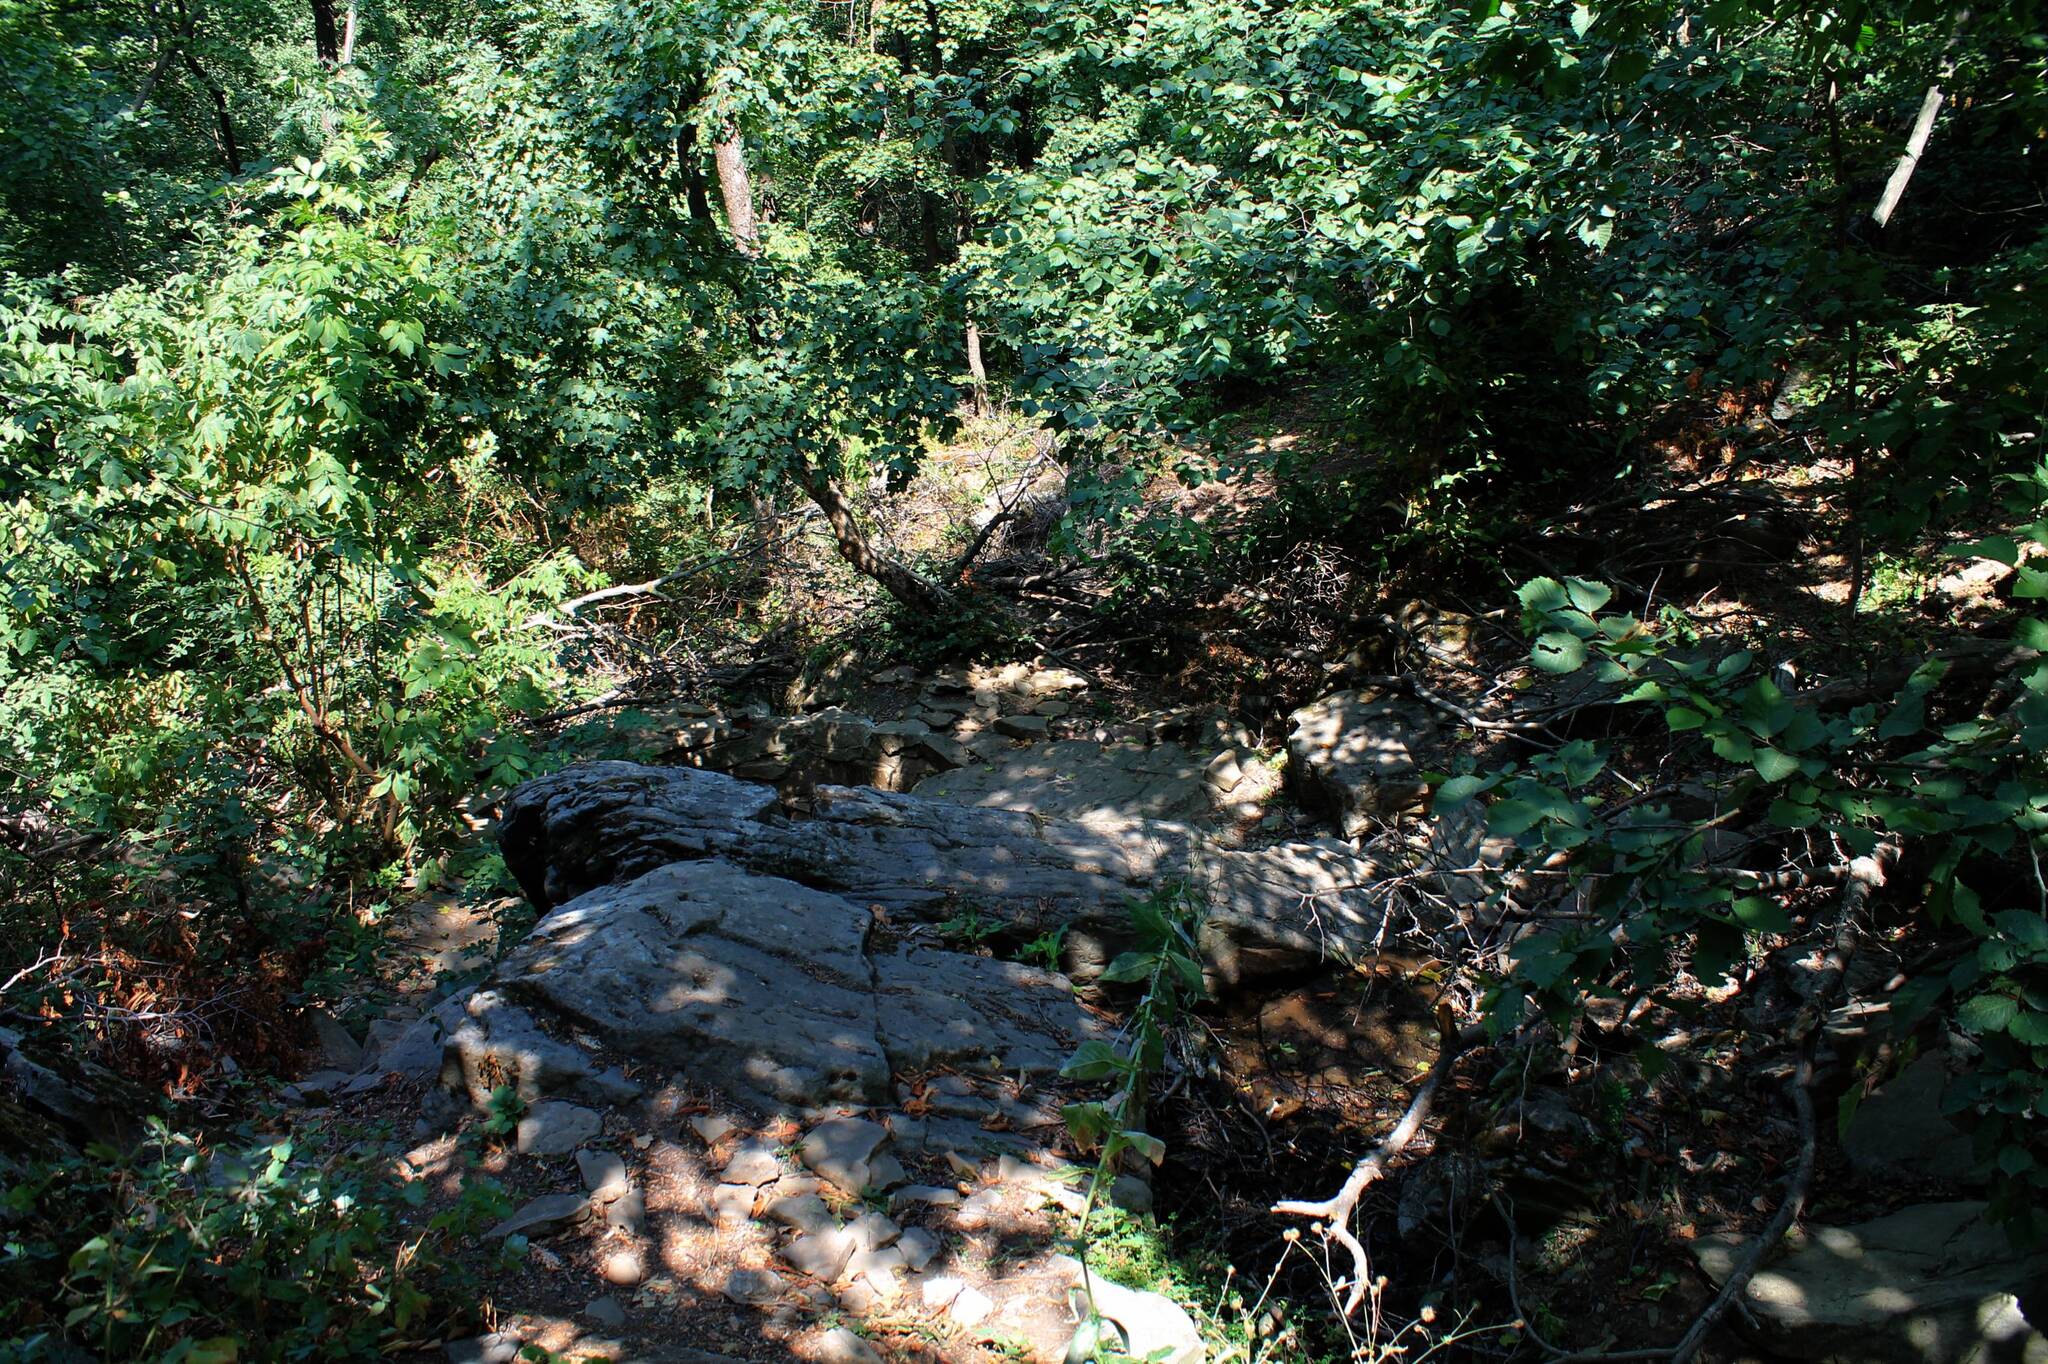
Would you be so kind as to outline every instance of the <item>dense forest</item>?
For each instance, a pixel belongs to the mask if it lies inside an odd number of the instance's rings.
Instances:
[[[1107,1279],[1178,1305],[1200,1359],[2037,1359],[2048,1259],[2048,451],[2048,19],[2031,0],[753,0],[0,0],[0,1361],[413,1358],[946,1359],[1143,1357]],[[1008,1337],[881,1263],[808,1307],[708,1291],[616,1217],[588,1249],[512,1212],[550,1172],[618,1189],[536,1133],[553,1100],[438,1034],[413,1074],[375,1069],[374,1045],[437,1006],[496,1036],[482,999],[553,1000],[533,953],[625,874],[605,815],[570,874],[560,783],[626,761],[774,786],[745,829],[818,830],[835,805],[890,799],[900,828],[940,797],[906,758],[970,773],[1045,743],[1188,757],[1226,814],[1138,811],[1190,869],[1132,889],[1121,929],[988,882],[929,911],[858,882],[861,854],[732,843],[728,937],[770,871],[797,931],[859,905],[854,960],[933,947],[1079,992],[1078,1052],[1043,1083],[1059,1116],[1049,1241],[1086,1265],[1051,1354],[1022,1315]],[[563,1010],[635,1086],[680,1085],[684,1107],[606,1108],[614,1143],[663,1217],[656,1156],[765,1123],[736,1160],[801,1161],[825,1180],[833,1236],[908,1213],[875,1164],[843,1201],[803,1124],[827,1104],[615,1042],[591,1007]],[[1938,1206],[1994,1239],[1976,1297],[1890,1307],[1819,1345],[1770,1314],[1804,1248]],[[504,1324],[592,1278],[584,1256],[631,1302],[605,1349]],[[1369,868],[1261,919],[1228,870],[1257,855]],[[968,1104],[888,1042],[862,1111]],[[1001,1310],[1012,1242],[984,1256],[934,1220],[928,1240]],[[439,913],[489,931],[419,979],[418,925]],[[1360,1016],[1381,1008],[1424,1054],[1365,1067]],[[824,785],[762,736],[824,717]],[[975,1205],[975,1166],[912,1167]],[[460,1175],[418,1177],[429,1136]],[[1874,1124],[1915,1149],[1869,1157]]]

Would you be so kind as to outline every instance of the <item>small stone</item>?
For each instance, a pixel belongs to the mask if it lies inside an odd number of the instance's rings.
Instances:
[[[952,1300],[948,1308],[948,1316],[961,1327],[970,1328],[985,1320],[994,1310],[995,1304],[988,1296],[971,1287],[963,1286],[961,1290]]]
[[[797,1237],[782,1252],[782,1258],[799,1271],[829,1284],[840,1279],[857,1248],[855,1238],[844,1229],[827,1228]]]
[[[577,1152],[577,1163],[586,1188],[600,1201],[608,1202],[624,1192],[628,1186],[628,1174],[623,1160],[614,1153],[600,1151],[582,1150]]]
[[[488,1239],[497,1239],[515,1234],[522,1234],[532,1237],[547,1234],[579,1218],[588,1208],[587,1198],[576,1194],[552,1194],[531,1200],[486,1233]]]
[[[864,1280],[857,1280],[838,1289],[837,1301],[844,1310],[856,1316],[865,1316],[877,1305],[880,1295]]]
[[[593,1300],[584,1307],[583,1315],[597,1325],[606,1329],[619,1329],[625,1324],[626,1316],[623,1306],[614,1298],[605,1296]]]
[[[812,1357],[819,1364],[882,1364],[882,1357],[864,1340],[849,1327],[837,1327],[820,1338]]]
[[[893,1215],[910,1206],[957,1207],[962,1201],[962,1195],[955,1189],[941,1186],[909,1185],[895,1190],[890,1197],[889,1206]]]
[[[966,1199],[954,1213],[954,1222],[960,1229],[969,1231],[978,1230],[987,1225],[1000,1209],[1001,1201],[999,1193],[994,1190],[984,1190]]]
[[[1135,1214],[1146,1214],[1152,1211],[1154,1204],[1152,1189],[1148,1183],[1134,1175],[1122,1174],[1113,1181],[1110,1191],[1110,1200],[1116,1207]]]
[[[929,1279],[923,1283],[921,1292],[924,1307],[929,1311],[935,1312],[946,1308],[967,1286],[962,1279],[952,1276],[942,1276]]]
[[[523,1346],[523,1341],[518,1335],[501,1332],[462,1340],[447,1342],[443,1348],[448,1364],[513,1364]]]
[[[1009,715],[996,718],[993,725],[996,732],[1013,739],[1028,740],[1045,737],[1049,729],[1049,721],[1043,715]]]
[[[716,1225],[722,1230],[733,1230],[749,1221],[757,1192],[751,1184],[728,1184],[718,1185],[711,1194],[710,1203]]]
[[[902,1289],[897,1275],[906,1267],[906,1260],[901,1250],[892,1245],[878,1250],[857,1252],[849,1261],[845,1269],[846,1276],[866,1281],[883,1299],[893,1299]]]
[[[707,1146],[715,1145],[735,1129],[735,1125],[730,1119],[716,1115],[704,1114],[695,1116],[690,1119],[690,1125]]]
[[[759,1186],[775,1181],[782,1174],[782,1167],[773,1145],[758,1138],[742,1144],[735,1150],[723,1168],[724,1182]]]
[[[614,1251],[606,1256],[601,1267],[602,1277],[609,1283],[623,1287],[630,1287],[638,1284],[645,1276],[645,1269],[640,1254],[635,1250],[628,1248]]]
[[[308,1011],[308,1017],[322,1058],[329,1067],[346,1072],[354,1071],[364,1063],[364,1049],[331,1013],[317,1007]]]
[[[781,1296],[788,1286],[785,1279],[771,1270],[735,1269],[729,1273],[720,1291],[728,1299],[742,1305],[759,1306],[771,1303]]]
[[[641,1133],[633,1136],[632,1143],[635,1149],[643,1152],[647,1150],[653,1145],[655,1138],[652,1133]]]
[[[569,1153],[601,1133],[603,1117],[593,1110],[559,1101],[545,1101],[538,1104],[518,1123],[516,1144],[519,1153],[536,1155],[560,1155]]]
[[[998,1178],[1001,1182],[1018,1184],[1033,1189],[1050,1181],[1050,1174],[1046,1169],[1012,1155],[1003,1153],[998,1159]]]
[[[902,1184],[909,1178],[907,1172],[893,1153],[884,1151],[870,1160],[868,1167],[868,1182],[866,1188],[886,1191]]]
[[[896,1244],[896,1248],[901,1251],[909,1268],[914,1271],[923,1271],[941,1249],[940,1241],[929,1231],[919,1226],[904,1231]]]
[[[777,1196],[769,1203],[764,1213],[768,1218],[805,1234],[811,1234],[835,1226],[835,1221],[828,1206],[815,1193],[793,1196]]]
[[[1035,714],[1050,718],[1064,717],[1072,711],[1072,703],[1059,699],[1050,699],[1037,702],[1033,708]]]
[[[608,1227],[637,1235],[645,1218],[645,1203],[641,1192],[629,1190],[612,1201],[605,1209],[605,1219]]]
[[[901,1229],[895,1222],[879,1213],[868,1212],[849,1225],[848,1230],[854,1239],[856,1249],[862,1251],[873,1251],[893,1244],[901,1234]]]
[[[1236,750],[1226,749],[1210,760],[1205,769],[1205,782],[1210,790],[1219,794],[1227,794],[1232,791],[1241,783],[1244,774]]]
[[[870,1179],[868,1163],[887,1135],[886,1129],[874,1122],[856,1118],[836,1118],[821,1124],[807,1135],[801,1147],[802,1159],[808,1167],[847,1193],[858,1195],[868,1186]]]

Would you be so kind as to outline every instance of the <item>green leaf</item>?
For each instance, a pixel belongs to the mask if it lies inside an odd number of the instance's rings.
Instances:
[[[1119,1073],[1127,1067],[1125,1061],[1108,1043],[1098,1040],[1083,1042],[1061,1070],[1062,1077],[1085,1081],[1098,1081]]]
[[[2007,994],[1989,992],[1977,995],[1964,1002],[1957,1014],[1958,1020],[1966,1030],[1978,1034],[2003,1032],[2019,1013],[2018,1001]]]
[[[1164,1142],[1151,1134],[1135,1129],[1123,1130],[1122,1135],[1131,1148],[1136,1150],[1155,1166],[1162,1162],[1166,1153],[1166,1148]]]
[[[1666,713],[1667,727],[1674,733],[1697,729],[1705,723],[1707,717],[1699,711],[1689,706],[1680,705],[1669,708]]]
[[[1774,748],[1766,746],[1756,748],[1751,759],[1752,766],[1765,781],[1773,783],[1783,782],[1798,772],[1800,767],[1798,760]]]
[[[1532,662],[1541,670],[1555,674],[1568,674],[1576,671],[1584,665],[1588,656],[1587,644],[1576,635],[1552,629],[1539,635],[1531,649]]]
[[[1693,961],[1693,974],[1703,985],[1717,986],[1745,956],[1745,945],[1741,929],[1715,918],[1701,921]]]
[[[1791,932],[1792,923],[1784,908],[1774,900],[1759,895],[1739,898],[1730,906],[1734,915],[1744,926],[1755,931],[1773,933]]]
[[[1437,788],[1434,799],[1435,808],[1444,810],[1469,801],[1476,795],[1490,787],[1492,783],[1490,779],[1469,775],[1450,777]]]
[[[1159,961],[1158,954],[1149,952],[1124,952],[1113,960],[1099,978],[1104,982],[1125,983],[1145,980],[1151,975]]]

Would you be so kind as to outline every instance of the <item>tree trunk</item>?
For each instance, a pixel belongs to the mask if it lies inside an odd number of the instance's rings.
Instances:
[[[977,415],[985,415],[988,409],[987,396],[987,378],[981,350],[981,335],[975,322],[971,318],[966,325],[966,358],[972,382],[972,405]]]
[[[345,67],[351,64],[357,35],[358,19],[357,5],[351,0],[346,12],[339,52],[337,58],[337,66]]]
[[[338,62],[340,49],[339,31],[335,15],[333,0],[311,0],[316,56],[321,63],[331,67]]]
[[[898,602],[912,609],[938,615],[951,615],[958,604],[945,588],[894,558],[876,550],[860,526],[852,510],[831,478],[820,470],[806,466],[795,471],[793,478],[825,515],[840,553],[855,569],[874,580]]]
[[[205,71],[193,53],[198,40],[193,17],[182,0],[178,0],[177,9],[183,39],[176,46],[177,54],[194,78],[208,94],[216,112],[218,138],[229,175],[238,177],[244,172],[238,143],[224,91]]]
[[[741,136],[737,127],[728,127],[724,136],[715,144],[714,158],[726,215],[737,248],[742,255],[751,258],[759,252],[753,197]]]

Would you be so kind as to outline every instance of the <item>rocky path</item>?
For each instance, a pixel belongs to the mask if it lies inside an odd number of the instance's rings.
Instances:
[[[1277,799],[1278,764],[1220,732],[1175,743],[1150,731],[1077,734],[1076,689],[1015,669],[912,689],[905,718],[877,723],[833,711],[794,717],[682,716],[681,764],[586,763],[523,785],[504,800],[499,832],[506,863],[543,917],[482,982],[413,1020],[380,1024],[356,1062],[339,1055],[297,1088],[306,1105],[359,1103],[397,1075],[429,1086],[406,1174],[444,1197],[460,1185],[474,1146],[444,1133],[511,1109],[518,1121],[483,1166],[518,1198],[489,1241],[524,1245],[515,1269],[494,1274],[492,1332],[444,1347],[450,1361],[509,1360],[531,1346],[561,1357],[701,1364],[741,1361],[1063,1360],[1076,1326],[1078,1266],[1061,1253],[1085,1180],[1058,1110],[1083,1095],[1057,1073],[1080,1041],[1114,1035],[1113,993],[1086,1007],[1075,994],[1119,950],[1133,899],[1184,887],[1206,908],[1200,944],[1213,988],[1253,1008],[1258,1036],[1295,1040],[1305,1084],[1359,1089],[1361,1074],[1414,1072],[1430,1051],[1432,1018],[1321,1019],[1316,990],[1247,993],[1265,980],[1378,957],[1396,888],[1428,884],[1400,913],[1472,911],[1473,868],[1501,852],[1477,823],[1415,817],[1448,738],[1431,715],[1360,692],[1338,692],[1294,714],[1289,775],[1331,823],[1380,851],[1328,837],[1245,846],[1243,832],[1307,822]],[[1985,1231],[1980,1203],[1920,1204],[1862,1226],[1820,1227],[1745,1295],[1760,1330],[1822,1358],[1850,1339],[1887,1359],[2028,1358],[2039,1345],[2012,1286],[2034,1274]],[[1097,1306],[1128,1335],[1132,1354],[1191,1364],[1204,1356],[1194,1321],[1164,1297],[1096,1279]],[[1707,1280],[1725,1277],[1740,1239],[1704,1236],[1695,1247]],[[1149,1210],[1152,1190],[1135,1170],[1115,1179],[1114,1202]],[[1299,1093],[1251,1094],[1281,1116]],[[443,934],[458,953],[473,935],[457,923]]]

